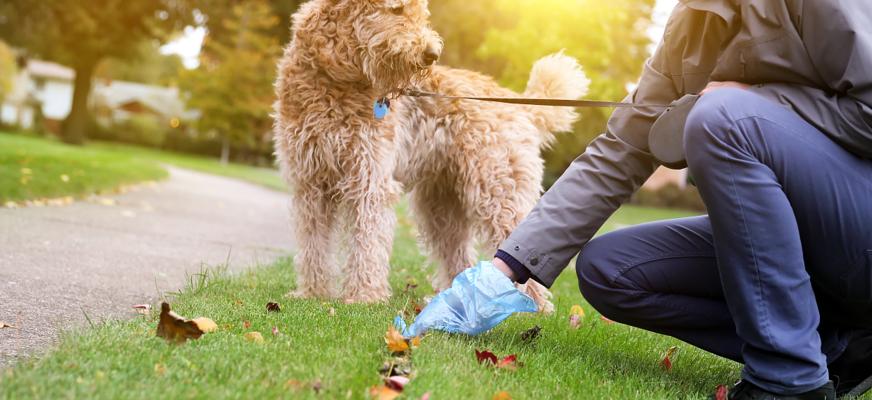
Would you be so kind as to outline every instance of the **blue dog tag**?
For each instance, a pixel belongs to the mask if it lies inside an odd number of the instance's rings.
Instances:
[[[380,99],[375,102],[373,109],[374,117],[378,120],[383,120],[387,116],[390,109],[390,101],[387,99]]]

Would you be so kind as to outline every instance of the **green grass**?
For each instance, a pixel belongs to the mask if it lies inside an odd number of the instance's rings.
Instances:
[[[34,199],[56,198],[69,196],[78,197],[113,189],[119,186],[138,182],[165,178],[168,174],[155,163],[134,159],[126,155],[95,148],[70,146],[54,141],[38,138],[0,133],[0,205],[10,201],[15,202]]]
[[[224,165],[213,158],[170,152],[113,143],[100,143],[94,142],[90,147],[128,156],[132,158],[159,162],[179,167],[222,176],[243,180],[276,190],[287,191],[287,186],[276,169],[254,167],[246,165],[232,163]]]
[[[169,345],[155,336],[156,315],[112,322],[65,334],[57,348],[41,358],[24,361],[0,375],[0,397],[9,398],[366,398],[367,388],[380,383],[378,368],[390,358],[382,338],[394,315],[411,309],[414,301],[432,293],[425,276],[433,272],[417,249],[406,213],[402,211],[392,263],[391,282],[396,294],[388,304],[368,306],[316,301],[288,300],[281,297],[293,288],[294,274],[289,260],[233,277],[222,276],[196,277],[181,294],[169,296],[176,311],[189,317],[206,316],[215,319],[221,330],[181,346]],[[557,311],[552,315],[516,315],[492,331],[475,338],[437,333],[429,334],[412,354],[415,374],[404,398],[417,398],[430,391],[433,399],[489,399],[498,391],[507,391],[516,399],[563,398],[665,399],[706,397],[717,385],[732,382],[739,377],[740,366],[668,338],[618,324],[606,325],[578,293],[574,270],[568,269],[553,287]],[[614,216],[608,226],[629,225],[654,219],[687,215],[679,212],[626,207]],[[477,364],[474,349],[489,349],[499,355],[516,354],[524,366],[515,371],[498,370]],[[571,330],[566,322],[571,305],[582,304],[587,313],[581,330]],[[673,344],[681,347],[670,373],[658,367],[663,353]],[[543,328],[540,337],[531,344],[519,340],[520,333],[536,324]],[[286,384],[290,381],[321,382],[321,394]],[[244,332],[257,329],[267,338],[262,345],[243,340]],[[265,303],[278,300],[282,305],[281,313],[266,313]],[[409,293],[404,290],[409,279],[422,285]],[[274,325],[282,332],[275,338],[270,332]],[[243,328],[244,320],[251,323],[250,329]]]

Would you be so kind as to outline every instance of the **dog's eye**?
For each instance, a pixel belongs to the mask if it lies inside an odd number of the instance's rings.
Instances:
[[[404,6],[402,5],[398,5],[400,6],[389,8],[390,12],[395,15],[403,15],[404,13]]]

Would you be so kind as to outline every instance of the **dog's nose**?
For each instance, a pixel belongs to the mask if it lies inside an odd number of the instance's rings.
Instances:
[[[440,55],[437,51],[431,48],[430,48],[425,51],[423,58],[424,65],[428,66],[432,65],[439,59]]]

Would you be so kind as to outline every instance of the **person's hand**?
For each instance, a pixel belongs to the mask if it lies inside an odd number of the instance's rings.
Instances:
[[[714,81],[709,83],[706,87],[699,95],[704,95],[711,92],[719,89],[728,88],[736,88],[746,90],[750,88],[750,85],[744,83],[732,81],[724,81],[722,82]]]
[[[395,320],[395,324],[406,338],[419,336],[429,330],[434,329],[452,333],[461,333],[473,336],[490,330],[516,312],[537,312],[537,307],[533,299],[519,291],[508,277],[490,262],[480,262],[477,266],[467,269],[457,276],[450,287],[437,295],[416,318],[413,324],[408,327],[399,315]]]

